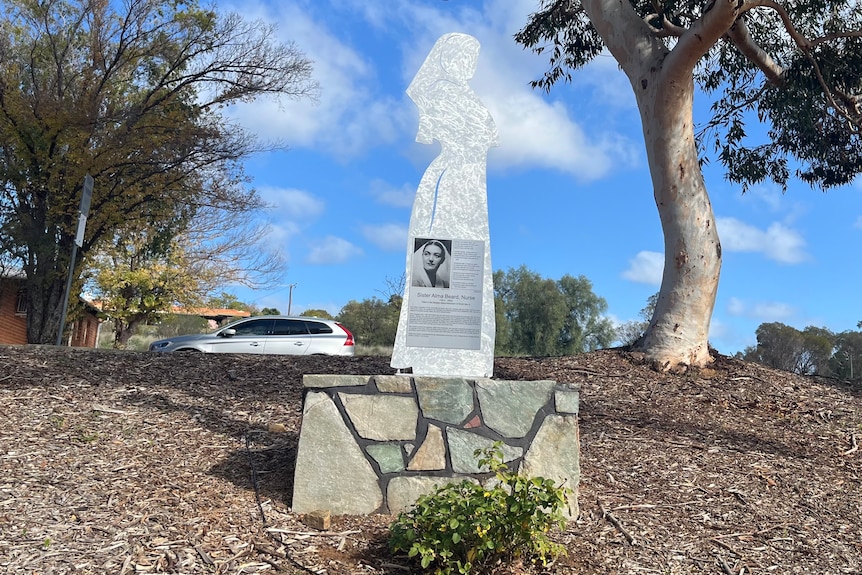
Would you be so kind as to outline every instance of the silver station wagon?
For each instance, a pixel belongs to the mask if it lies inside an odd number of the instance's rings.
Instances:
[[[354,340],[350,331],[340,323],[330,320],[309,317],[257,316],[239,320],[208,334],[186,335],[159,340],[150,344],[149,350],[160,352],[181,352],[268,354],[297,355],[330,355],[353,356],[355,352]]]

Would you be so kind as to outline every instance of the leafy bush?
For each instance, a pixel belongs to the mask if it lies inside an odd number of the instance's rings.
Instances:
[[[496,480],[489,480],[494,486],[484,487],[469,480],[446,485],[419,499],[413,508],[400,514],[390,527],[389,543],[392,550],[404,552],[418,561],[423,569],[432,569],[436,575],[465,574],[483,571],[499,562],[521,559],[545,564],[566,550],[548,538],[548,532],[555,524],[564,529],[565,521],[563,513],[568,491],[550,479],[525,477],[512,471],[503,460],[501,445],[498,441],[489,449],[476,451],[480,467],[495,472]]]

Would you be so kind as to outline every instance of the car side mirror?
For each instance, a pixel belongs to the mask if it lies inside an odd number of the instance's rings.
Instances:
[[[228,328],[218,333],[220,337],[232,337],[236,334],[236,330],[233,328]]]

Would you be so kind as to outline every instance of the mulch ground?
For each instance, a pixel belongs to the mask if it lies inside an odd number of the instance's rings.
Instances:
[[[149,354],[42,347],[0,346],[0,572],[9,574],[258,573],[401,574],[418,571],[402,557],[391,556],[386,547],[388,516],[335,517],[328,532],[314,531],[289,509],[300,419],[304,373],[391,374],[387,357],[321,358]],[[494,376],[503,379],[552,379],[581,385],[581,517],[555,536],[569,551],[549,567],[500,566],[500,573],[599,574],[862,574],[862,390],[839,382],[800,377],[719,356],[712,368],[681,374],[658,374],[635,354],[613,350],[563,358],[497,359]]]

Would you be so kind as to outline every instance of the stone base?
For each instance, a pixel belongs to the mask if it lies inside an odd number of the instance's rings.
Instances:
[[[579,473],[578,389],[571,385],[547,381],[515,381],[395,375],[366,376],[305,375],[302,383],[308,390],[304,404],[294,482],[293,510],[298,513],[326,511],[336,514],[398,513],[413,504],[420,496],[443,484],[471,478],[482,483],[490,477],[479,468],[473,452],[502,440],[504,458],[526,475],[550,478],[572,490],[566,515],[571,519],[578,515],[577,492]]]

